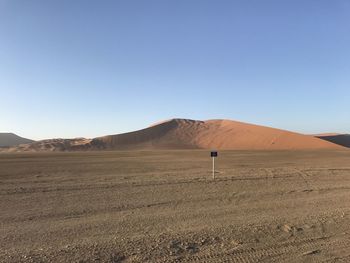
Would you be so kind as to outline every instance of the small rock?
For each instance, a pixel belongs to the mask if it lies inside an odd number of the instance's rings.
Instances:
[[[315,254],[320,253],[320,250],[311,250],[306,252],[305,252],[301,255],[305,256],[306,255],[311,255]]]
[[[234,240],[232,240],[231,243],[232,245],[237,246],[242,244],[242,242]]]
[[[288,233],[292,231],[292,227],[286,224],[287,225],[283,225],[281,228],[283,231]]]
[[[200,243],[202,244],[202,245],[206,243],[207,240],[205,239],[201,239]]]

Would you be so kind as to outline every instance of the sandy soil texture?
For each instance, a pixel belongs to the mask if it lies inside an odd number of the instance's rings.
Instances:
[[[198,150],[181,151],[151,151],[48,153],[16,153],[0,155],[0,262],[350,262],[350,150],[309,151],[221,151],[217,160],[216,181],[211,180],[211,162],[208,151]]]

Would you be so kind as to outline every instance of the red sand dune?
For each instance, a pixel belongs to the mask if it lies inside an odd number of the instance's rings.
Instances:
[[[239,122],[227,120],[216,120],[200,121],[181,119],[172,119],[152,126],[142,130],[123,134],[106,136],[94,139],[100,141],[106,148],[115,149],[186,149],[194,148],[217,149],[302,149],[336,149],[341,147],[332,143],[310,136],[282,130]]]
[[[9,151],[66,151],[89,150],[100,150],[104,149],[108,150],[161,149],[215,149],[222,150],[226,149],[251,150],[281,150],[314,149],[340,149],[344,147],[335,144],[315,137],[277,129],[228,120],[217,120],[199,121],[184,119],[174,119],[162,122],[141,130],[122,134],[105,136],[92,139],[86,139],[82,138],[74,139],[55,139],[42,141],[10,148]]]

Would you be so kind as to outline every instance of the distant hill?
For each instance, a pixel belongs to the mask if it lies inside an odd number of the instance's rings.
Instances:
[[[19,136],[13,133],[0,133],[0,147],[9,147],[21,144],[26,144],[34,142],[33,140],[27,139]]]
[[[79,138],[69,139],[63,139],[59,138],[57,139],[50,139],[38,141],[27,144],[23,144],[9,148],[8,151],[16,151],[14,152],[29,151],[33,152],[42,151],[73,151],[96,150],[100,149],[92,143],[92,139]]]
[[[144,129],[128,133],[99,137],[92,139],[79,138],[73,139],[54,139],[35,142],[10,148],[9,151],[70,151],[93,150],[137,150],[160,149],[215,149],[222,150],[226,149],[249,150],[289,150],[312,149],[342,149],[343,147],[333,143],[312,136],[300,134],[283,130],[228,120],[215,120],[201,121],[185,119],[172,119],[167,121],[161,122]]]
[[[328,141],[339,145],[350,148],[350,134],[322,134],[320,135],[316,135],[315,137],[322,139],[326,141]]]

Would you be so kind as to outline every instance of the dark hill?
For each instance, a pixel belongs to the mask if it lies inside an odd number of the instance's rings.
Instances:
[[[21,144],[25,144],[34,142],[33,140],[27,139],[19,136],[13,133],[0,133],[0,147],[10,147],[15,146]]]
[[[334,134],[336,135],[332,135],[316,136],[316,137],[339,145],[350,148],[350,134]]]

